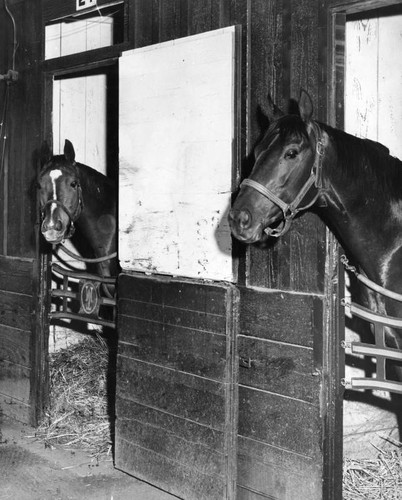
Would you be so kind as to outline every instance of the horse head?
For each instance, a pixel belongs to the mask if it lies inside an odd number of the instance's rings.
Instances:
[[[72,236],[74,232],[74,223],[80,215],[83,207],[82,196],[78,170],[75,161],[75,152],[71,141],[65,140],[64,155],[52,156],[47,145],[43,146],[41,153],[43,165],[38,178],[39,200],[42,220],[41,227],[41,231],[46,241],[52,244],[57,244]]]
[[[270,124],[262,139],[255,149],[255,162],[250,177],[242,182],[240,191],[229,214],[229,221],[232,233],[238,239],[247,243],[257,242],[267,236],[279,237],[289,229],[291,222],[297,213],[312,206],[318,198],[321,175],[322,138],[319,125],[311,119],[313,107],[309,95],[302,90],[299,102],[299,114],[285,114],[269,99],[268,117]]]

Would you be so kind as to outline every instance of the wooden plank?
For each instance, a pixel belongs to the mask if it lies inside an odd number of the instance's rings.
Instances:
[[[31,370],[27,367],[16,365],[6,360],[0,359],[0,393],[5,397],[9,397],[12,401],[17,400],[26,405],[30,404],[30,382]]]
[[[122,299],[120,307],[123,321],[128,316],[134,319],[148,321],[165,325],[177,326],[181,328],[221,334],[225,335],[225,317],[217,314],[211,314],[207,312],[194,310],[185,308],[188,303],[183,304],[179,307],[170,306],[165,304],[162,305],[149,303],[129,301]]]
[[[33,259],[12,258],[10,257],[0,256],[0,290],[29,295],[32,295],[32,280],[34,261]]]
[[[225,373],[226,351],[226,340],[224,336],[212,334],[208,332],[202,332],[180,327],[178,328],[160,323],[122,317],[119,323],[119,336],[122,343],[121,351],[125,356],[135,359],[140,359],[146,362],[165,366],[174,369],[217,380],[224,380]],[[129,338],[129,342],[125,342],[125,338]]]
[[[119,277],[119,289],[122,301],[122,306],[125,307],[125,300],[135,300],[143,303],[158,304],[169,307],[176,307],[183,310],[199,311],[206,314],[226,316],[227,312],[224,304],[221,299],[222,291],[219,286],[205,284],[205,286],[198,286],[193,282],[188,281],[175,280],[170,277],[157,276],[153,277],[142,274],[124,274]],[[133,285],[133,280],[135,280],[135,288]]]
[[[257,500],[265,498],[272,498],[283,500],[303,499],[316,500],[322,500],[321,489],[321,478],[322,472],[320,464],[308,458],[247,438],[239,437],[238,454],[238,483],[237,500]]]
[[[33,311],[33,301],[31,296],[0,291],[0,324],[7,326],[24,330],[30,331]]]
[[[130,442],[117,437],[116,442],[116,447],[119,451],[120,459],[116,465],[118,469],[124,470],[134,462],[136,466],[135,476],[159,487],[179,497],[188,500],[209,500],[214,499],[218,500],[227,498],[227,490],[224,480],[216,476],[205,475],[194,470],[188,461],[186,465],[179,464],[168,457],[162,456],[149,450],[138,448]]]
[[[202,2],[195,0],[188,0],[188,19],[189,27],[188,34],[191,35],[201,33],[215,29],[216,29],[220,26],[217,25],[212,24],[218,21],[218,19],[214,19],[212,15],[212,8],[213,0],[203,0]]]
[[[116,427],[116,466],[183,498],[233,498],[235,486],[237,408],[235,386],[237,372],[235,343],[237,328],[237,290],[231,285],[193,283],[170,278],[158,278],[124,274],[119,277],[119,327],[122,334],[120,339],[117,370]]]
[[[242,386],[239,386],[239,435],[259,441],[311,458],[319,458],[321,434],[316,432],[320,425],[320,415],[317,407],[302,401]]]
[[[1,324],[0,329],[0,359],[19,365],[26,367],[31,367],[31,354],[30,350],[31,332],[13,328]]]
[[[187,2],[183,2],[182,0],[163,0],[160,4],[160,34],[159,41],[161,42],[187,36]],[[185,24],[183,21],[185,18]]]
[[[195,473],[200,472],[207,475],[220,476],[222,481],[225,469],[224,464],[225,461],[224,450],[218,451],[206,446],[202,443],[197,443],[192,435],[189,439],[184,439],[182,435],[171,431],[169,428],[151,425],[147,422],[136,420],[131,417],[120,420],[120,434],[124,436],[129,436],[130,444],[141,449],[145,449],[192,469]]]
[[[301,294],[292,294],[276,291],[255,290],[241,287],[241,300],[240,327],[242,335],[256,337],[309,347],[313,347],[314,338],[313,332],[322,330],[322,298],[313,295]]]
[[[292,77],[291,82],[291,95],[288,97],[298,98],[300,93],[300,89],[303,88],[307,90],[312,98],[317,109],[317,93],[319,72],[318,61],[318,13],[319,11],[316,0],[288,0],[290,5],[291,17],[291,42],[290,69]]]
[[[325,225],[318,217],[311,213],[307,213],[295,220],[289,232],[276,242],[271,242],[268,248],[251,247],[250,251],[249,270],[249,284],[255,286],[286,291],[293,291],[322,294],[324,290],[325,244]]]
[[[24,423],[32,423],[32,409],[30,405],[19,400],[9,395],[5,395],[0,392],[0,414],[8,417],[13,420]]]
[[[238,340],[238,349],[240,361],[239,384],[295,398],[312,403],[316,401],[320,387],[315,372],[315,363],[312,349],[253,338],[240,336]]]
[[[174,434],[187,441],[215,450],[220,453],[223,453],[225,449],[225,440],[224,433],[220,430],[194,422],[161,410],[140,404],[128,399],[119,399],[119,418],[131,425],[129,421],[143,423],[155,428],[165,429],[169,433]],[[135,439],[135,429],[127,435]]]
[[[117,396],[124,399],[128,399],[141,404],[162,410],[169,413],[222,430],[225,424],[225,387],[217,382],[149,364],[139,362],[133,359],[120,356],[118,362],[118,375],[119,383],[117,389]]]

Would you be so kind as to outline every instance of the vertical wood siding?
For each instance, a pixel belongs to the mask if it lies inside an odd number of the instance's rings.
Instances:
[[[42,141],[41,122],[42,105],[41,100],[42,85],[41,60],[41,13],[36,2],[16,0],[7,3],[16,21],[18,46],[15,56],[15,69],[19,74],[18,81],[9,86],[9,97],[7,123],[7,138],[5,150],[5,167],[0,180],[0,309],[1,313],[0,330],[0,381],[0,404],[2,412],[24,422],[35,423],[41,396],[40,383],[43,355],[35,346],[41,345],[40,334],[36,328],[35,315],[38,293],[38,267],[36,257],[35,224],[36,220],[35,193],[32,189],[37,167],[37,152]],[[12,21],[3,8],[0,14],[1,49],[0,54],[0,73],[5,73],[12,68],[13,40]],[[5,82],[0,80],[0,113],[4,102]]]

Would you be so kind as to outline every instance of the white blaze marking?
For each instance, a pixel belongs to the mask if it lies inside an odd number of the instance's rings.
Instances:
[[[53,200],[57,201],[56,180],[62,176],[62,172],[59,168],[54,170],[50,171],[49,176],[50,177],[52,182],[53,196]],[[52,220],[54,210],[56,209],[57,205],[58,204],[51,204],[51,218]]]

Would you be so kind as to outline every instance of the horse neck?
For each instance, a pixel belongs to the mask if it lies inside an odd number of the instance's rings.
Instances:
[[[116,193],[112,183],[109,179],[90,167],[80,164],[79,168],[83,202],[83,209],[80,216],[75,223],[77,230],[77,240],[85,241],[85,245],[90,246],[95,257],[101,257],[107,255],[116,251]],[[107,262],[97,267],[109,268],[111,263]]]
[[[369,277],[381,282],[381,268],[386,258],[398,245],[402,245],[402,233],[401,229],[402,213],[402,191],[399,199],[393,198],[396,206],[400,200],[401,219],[390,218],[392,199],[390,195],[386,196],[384,188],[378,189],[378,180],[373,176],[371,180],[362,178],[364,171],[365,175],[373,174],[373,168],[380,168],[385,165],[377,165],[370,163],[370,147],[374,158],[382,157],[384,164],[388,161],[381,145],[369,144],[365,141],[328,127],[325,131],[328,135],[327,151],[323,164],[324,196],[327,207],[319,210],[321,215],[336,235],[344,248],[351,254]],[[362,165],[355,164],[363,159]]]

